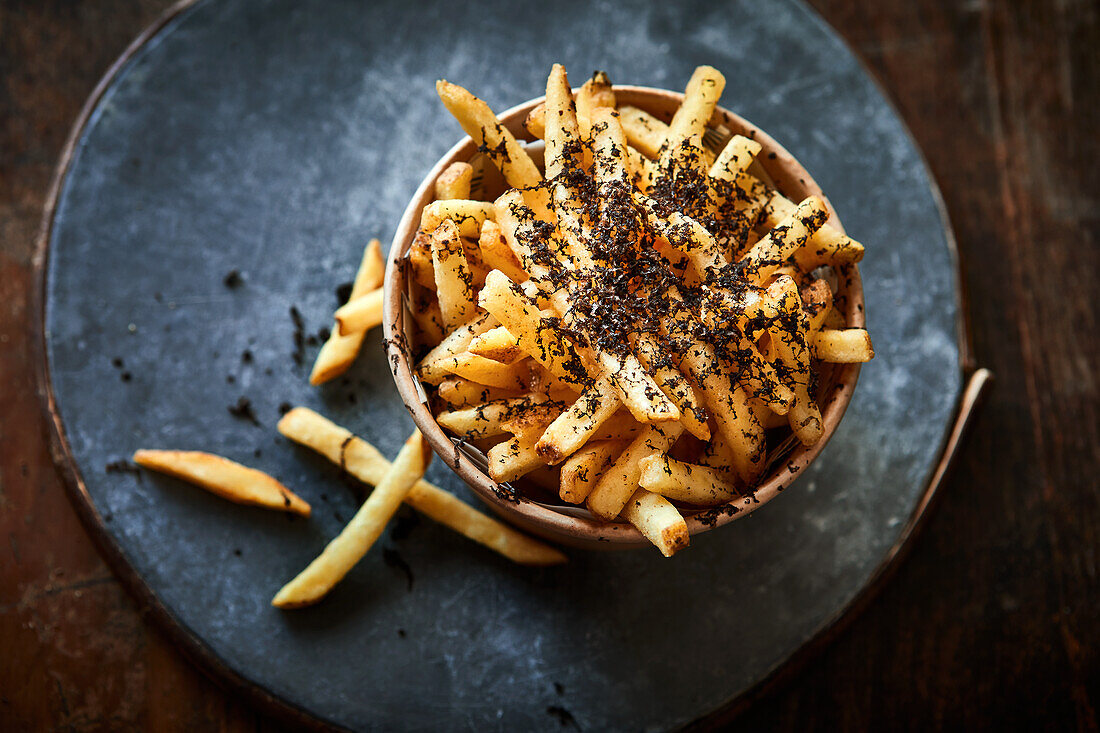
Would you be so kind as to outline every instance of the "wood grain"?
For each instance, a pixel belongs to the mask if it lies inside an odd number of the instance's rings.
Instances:
[[[943,190],[963,259],[976,361],[998,376],[935,512],[908,559],[875,602],[821,654],[765,694],[736,721],[748,729],[795,730],[938,728],[1096,730],[1100,703],[1100,591],[1097,569],[1100,527],[1100,402],[1097,395],[1097,274],[1100,270],[1100,135],[1100,6],[1084,0],[1054,2],[811,0],[877,76],[911,128]],[[28,345],[33,243],[56,158],[86,96],[123,48],[170,3],[166,0],[71,3],[56,1],[0,4],[0,386],[0,721],[0,730],[152,728],[239,731],[276,728],[205,679],[145,621],[96,553],[70,506],[46,452]]]

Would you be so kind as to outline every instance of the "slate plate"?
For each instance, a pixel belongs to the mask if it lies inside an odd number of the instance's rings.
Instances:
[[[177,9],[134,47],[97,92],[64,160],[43,240],[44,395],[56,424],[55,450],[81,510],[108,556],[190,653],[251,695],[297,719],[363,729],[520,729],[657,730],[680,726],[721,707],[766,677],[843,612],[901,545],[924,505],[962,387],[955,262],[933,184],[901,122],[838,38],[811,12],[795,1],[650,5],[642,2],[525,4],[226,0]],[[755,515],[694,539],[691,549],[669,562],[652,552],[573,553],[568,567],[540,570],[520,568],[430,522],[402,522],[320,607],[286,614],[268,606],[272,594],[310,560],[353,513],[360,496],[324,461],[279,439],[273,429],[281,403],[311,405],[393,455],[412,426],[388,376],[377,334],[348,378],[318,391],[305,382],[316,348],[307,337],[330,324],[335,284],[350,278],[367,237],[388,239],[419,178],[461,134],[433,94],[438,76],[466,84],[500,110],[537,94],[553,61],[564,62],[578,80],[596,67],[622,82],[681,89],[696,64],[713,63],[730,78],[723,104],[765,128],[807,166],[868,252],[862,269],[877,358],[865,368],[846,418],[820,459],[786,494]],[[209,449],[274,473],[315,506],[310,522],[232,505],[167,478],[104,470],[139,446]],[[430,479],[476,502],[440,461]],[[240,397],[251,400],[259,425],[229,414]],[[305,322],[298,346],[291,303]],[[242,282],[229,288],[224,277],[236,269]]]

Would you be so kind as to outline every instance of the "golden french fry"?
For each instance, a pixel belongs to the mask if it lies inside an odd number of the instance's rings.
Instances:
[[[464,131],[484,150],[503,175],[510,186],[519,189],[534,187],[543,180],[533,161],[511,133],[503,126],[487,104],[460,86],[441,80],[436,83],[437,92],[446,107],[459,122]]]
[[[467,257],[457,227],[452,220],[444,220],[434,231],[431,238],[432,258],[435,276],[437,297],[445,328],[449,330],[458,327],[473,317],[477,307],[473,279]]]
[[[760,143],[740,135],[734,135],[728,142],[710,169],[709,176],[716,179],[732,181],[745,172],[762,148]]]
[[[485,313],[476,317],[469,322],[455,329],[423,358],[417,370],[421,381],[431,384],[438,384],[451,373],[444,366],[452,363],[454,356],[466,351],[469,345],[475,337],[498,325],[498,321],[491,314]]]
[[[522,397],[496,401],[439,413],[436,417],[438,423],[444,428],[454,434],[471,439],[497,436],[505,433],[504,423],[521,415],[535,405],[546,401],[546,396],[531,394]]]
[[[576,350],[554,325],[542,316],[537,307],[523,292],[500,271],[494,271],[487,274],[485,286],[478,295],[478,304],[504,325],[508,332],[515,335],[519,347],[557,377],[571,384],[583,384],[588,378],[588,370],[584,361]]]
[[[576,103],[578,116],[593,119],[593,110],[602,107],[614,109],[617,105],[616,96],[610,78],[606,72],[598,70],[582,85],[576,96]]]
[[[329,337],[320,350],[314,363],[309,379],[311,385],[319,385],[345,373],[357,356],[365,336],[365,331],[344,336],[339,334],[339,325],[335,324]],[[349,303],[382,286],[385,268],[379,240],[373,238],[366,247],[349,296]]]
[[[524,121],[524,127],[532,136],[538,139],[544,139],[545,135],[546,110],[545,103],[540,103],[530,111]]]
[[[547,464],[556,465],[577,450],[591,438],[603,422],[610,418],[621,407],[621,402],[615,397],[614,388],[610,377],[601,377],[578,398],[575,403],[550,425],[535,445],[535,450]]]
[[[629,144],[650,159],[657,159],[668,135],[669,129],[667,124],[657,119],[647,112],[632,106],[624,106],[619,109],[621,123]]]
[[[468,352],[504,363],[510,364],[526,357],[527,355],[520,346],[517,338],[503,326],[499,326],[474,338],[468,348]]]
[[[341,533],[326,546],[323,552],[292,580],[282,587],[272,601],[272,605],[281,608],[296,608],[314,604],[326,595],[358,562],[369,550],[415,484],[421,479],[431,460],[432,451],[418,430],[408,439],[391,466]]]
[[[446,371],[484,385],[506,389],[524,389],[529,372],[524,362],[505,364],[466,352],[463,352],[443,360],[441,366]]]
[[[472,166],[468,163],[462,162],[455,162],[446,168],[437,179],[434,186],[436,200],[469,199],[473,170]]]
[[[870,361],[874,356],[874,351],[868,331],[861,329],[832,329],[826,328],[818,331],[814,334],[812,345],[815,358],[828,362],[837,363],[861,363]]]
[[[592,132],[594,151],[594,173],[597,182],[604,183],[615,181],[627,181],[627,142],[619,118],[619,113],[612,108],[598,107],[592,112]]]
[[[634,340],[639,356],[647,370],[653,375],[659,387],[680,410],[680,419],[687,431],[702,440],[709,440],[711,434],[707,421],[708,415],[705,408],[697,397],[693,387],[679,370],[671,366],[661,364],[667,361],[655,335],[647,333],[639,333]]]
[[[755,244],[742,260],[748,272],[755,275],[759,281],[765,280],[803,245],[808,241],[809,237],[821,227],[828,217],[828,211],[820,197],[810,196],[797,206],[795,211]]]
[[[521,392],[485,386],[457,376],[451,376],[442,380],[437,387],[437,394],[441,400],[451,408],[462,408],[497,400],[517,398]]]
[[[810,352],[807,342],[807,328],[797,287],[793,279],[788,276],[781,276],[768,290],[778,302],[781,318],[777,319],[769,329],[771,345],[783,365],[795,397],[788,413],[788,419],[792,430],[804,445],[813,445],[823,435],[822,414],[809,393],[812,383]]]
[[[676,460],[662,454],[656,454],[644,458],[641,462],[640,486],[649,491],[673,500],[700,506],[713,506],[729,502],[737,498],[737,489],[727,472],[703,465],[694,465]]]
[[[410,284],[411,296],[410,312],[420,334],[420,343],[433,347],[441,342],[444,336],[443,323],[437,300],[432,293],[414,282]]]
[[[864,253],[864,245],[841,233],[830,225],[825,224],[811,235],[807,241],[794,253],[794,257],[800,268],[808,272],[821,265],[838,266],[857,263],[862,260]],[[775,227],[784,219],[793,215],[797,207],[794,203],[776,191],[770,197],[764,211],[764,222],[771,227]]]
[[[832,292],[828,284],[823,280],[816,280],[800,290],[800,297],[807,322],[807,342],[809,343],[813,334],[820,330],[832,306]]]
[[[584,448],[570,456],[561,467],[559,495],[562,500],[574,504],[583,503],[604,469],[611,464],[612,460],[624,450],[628,443],[623,441],[588,441]]]
[[[527,435],[517,435],[492,447],[488,452],[489,475],[494,481],[503,482],[513,481],[545,465],[544,462],[534,449],[537,436]]]
[[[479,236],[480,229],[484,222],[494,216],[493,204],[489,202],[466,200],[438,200],[427,205],[422,212],[420,226],[420,230],[430,235],[443,221],[450,220],[455,224],[459,235],[464,237],[475,238]]]
[[[431,232],[419,230],[405,255],[409,265],[409,272],[416,283],[421,286],[434,292],[436,286],[435,281],[434,267],[431,256]]]
[[[553,180],[565,170],[581,164],[580,149],[577,143],[580,137],[575,104],[564,67],[555,63],[546,83],[545,121],[544,126],[545,154],[545,171],[547,180]]]
[[[677,509],[666,498],[639,488],[627,501],[622,510],[622,517],[632,524],[666,557],[670,557],[689,543],[689,536],[686,522]]]
[[[502,271],[512,282],[522,283],[528,279],[528,275],[523,269],[518,258],[510,247],[500,227],[496,222],[487,220],[482,226],[479,242],[483,263],[490,270],[494,269]]]
[[[340,336],[347,336],[355,334],[364,334],[372,328],[381,325],[383,309],[383,290],[379,288],[350,301],[335,312],[335,318]]]
[[[558,550],[522,534],[508,526],[476,510],[453,495],[422,479],[414,484],[404,501],[418,511],[438,522],[518,563],[528,565],[552,565],[566,562],[567,558]],[[278,424],[278,431],[285,437],[317,452],[358,480],[370,485],[377,485],[389,470],[390,464],[375,447],[309,409],[298,407],[285,414]]]
[[[709,66],[701,66],[696,68],[687,86],[683,102],[671,121],[660,155],[661,166],[666,167],[674,160],[692,159],[694,165],[706,164],[702,146],[702,136],[725,86],[724,76],[717,70]]]
[[[213,454],[198,451],[144,450],[134,452],[133,461],[140,466],[184,480],[221,497],[237,503],[266,507],[308,517],[311,512],[310,505],[266,473]]]
[[[602,476],[587,498],[587,507],[597,516],[608,521],[615,519],[637,489],[641,469],[640,464],[641,459],[653,453],[665,453],[683,432],[683,426],[677,422],[664,424],[650,424],[644,427],[641,432],[604,472]]]

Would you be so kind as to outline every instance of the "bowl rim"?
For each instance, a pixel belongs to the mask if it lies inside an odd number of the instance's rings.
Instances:
[[[450,148],[422,179],[401,218],[390,246],[385,273],[383,307],[384,344],[394,380],[406,408],[437,455],[498,515],[539,536],[573,546],[595,549],[625,549],[650,545],[634,526],[620,521],[607,522],[562,511],[499,487],[439,426],[423,398],[425,394],[405,351],[403,295],[406,289],[404,255],[416,234],[422,209],[434,199],[434,182],[446,167],[457,161],[468,161],[477,152],[473,140],[467,136]],[[799,443],[776,464],[772,457],[763,478],[749,494],[727,503],[684,516],[691,537],[748,515],[780,494],[818,457],[839,425],[855,390],[861,364],[836,365],[830,392],[821,405],[824,434],[812,447]],[[763,146],[757,159],[782,192],[799,196],[820,195],[830,212],[829,224],[845,232],[834,208],[808,171],[780,144],[758,126],[719,105],[707,126],[722,125],[732,132],[747,135]],[[849,327],[864,327],[865,321],[863,290],[858,265],[848,265],[838,272],[846,302],[845,320]],[[613,85],[619,106],[628,103],[643,109],[656,100],[678,105],[684,95],[680,92],[634,85]],[[528,112],[546,99],[542,95],[514,106],[497,115],[503,124],[522,140],[531,138],[521,126]]]

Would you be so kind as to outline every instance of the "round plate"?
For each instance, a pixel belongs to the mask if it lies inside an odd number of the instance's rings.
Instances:
[[[116,568],[191,654],[257,699],[298,718],[353,728],[558,730],[565,723],[598,730],[676,727],[716,710],[761,681],[843,613],[901,546],[924,506],[961,389],[956,270],[934,186],[902,123],[842,43],[810,11],[795,2],[668,5],[488,2],[473,6],[379,2],[225,0],[179,9],[135,45],[92,99],[64,159],[43,239],[43,394],[55,425],[54,450],[82,513]],[[681,89],[696,64],[710,63],[728,74],[723,104],[765,128],[810,170],[868,254],[861,268],[876,359],[864,369],[848,414],[823,454],[789,490],[758,514],[701,537],[671,562],[654,552],[574,553],[567,567],[522,568],[408,512],[322,605],[288,614],[269,607],[272,594],[309,562],[352,514],[362,494],[321,459],[280,439],[273,429],[282,403],[312,406],[394,455],[411,428],[375,337],[347,378],[317,390],[306,383],[319,329],[330,327],[337,283],[349,280],[368,237],[388,238],[421,176],[462,134],[435,97],[433,81],[441,76],[468,86],[500,110],[539,93],[554,60],[573,70],[575,84],[596,67],[623,83]],[[116,469],[138,447],[210,450],[273,473],[315,506],[310,521],[231,504],[169,478]],[[471,501],[477,501],[445,466],[436,464],[429,478]],[[256,424],[235,406],[248,399]]]

